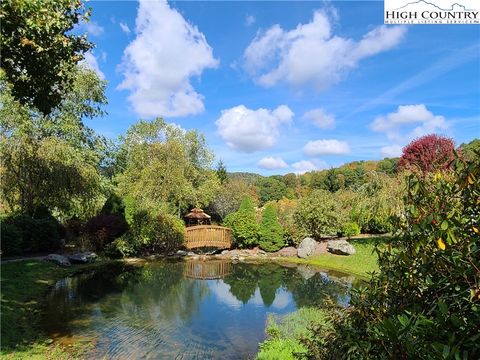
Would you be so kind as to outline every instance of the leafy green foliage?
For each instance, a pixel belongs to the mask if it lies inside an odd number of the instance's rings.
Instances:
[[[3,219],[0,223],[1,243],[0,243],[3,256],[4,255],[17,255],[22,253],[22,233],[14,224],[6,222]]]
[[[100,107],[105,101],[104,92],[105,84],[99,80],[95,73],[89,70],[77,69],[74,74],[76,80],[71,91],[63,95],[63,100],[49,116],[42,116],[19,104],[10,94],[11,87],[4,78],[0,78],[1,90],[0,125],[1,130],[0,143],[0,154],[2,158],[2,164],[0,168],[1,182],[1,195],[10,210],[32,214],[37,205],[42,204],[68,218],[74,215],[82,217],[92,213],[103,191],[103,184],[98,165],[101,160],[105,141],[82,123],[82,118],[102,115]]]
[[[212,200],[219,186],[219,181],[214,171],[210,169],[213,156],[206,146],[205,139],[195,131],[185,131],[177,126],[169,124],[159,118],[150,122],[146,121],[140,121],[132,126],[123,140],[120,150],[124,171],[116,177],[120,194],[134,203],[135,208],[148,210],[151,214],[162,212],[166,212],[179,215],[191,205],[206,207]]]
[[[353,222],[348,222],[344,224],[341,229],[341,235],[344,236],[349,237],[359,235],[361,232],[360,226],[357,223]]]
[[[243,199],[247,196],[255,195],[255,188],[254,188],[246,182],[242,180],[231,179],[228,182],[224,182],[217,192],[207,211],[208,213],[217,218],[224,219],[227,215],[236,211],[240,206]]]
[[[247,196],[243,200],[238,211],[227,216],[223,221],[224,226],[232,228],[232,232],[236,245],[241,248],[250,247],[258,244],[259,225],[257,225],[255,208],[252,199]]]
[[[461,144],[459,148],[460,153],[468,160],[473,162],[475,158],[478,157],[478,153],[480,153],[480,139],[477,138],[466,144]]]
[[[394,230],[394,224],[393,219],[401,214],[403,210],[402,196],[404,193],[404,181],[399,177],[391,177],[384,174],[376,173],[371,173],[366,183],[358,189],[351,200],[351,212],[350,216],[351,220],[359,225],[363,233],[380,234],[390,232]]]
[[[369,286],[353,294],[352,300],[353,308],[338,320],[334,335],[316,334],[320,337],[331,336],[327,348],[334,349],[326,357],[370,358],[472,359],[480,356],[478,344],[480,331],[480,270],[477,265],[480,261],[479,201],[480,197],[480,165],[478,161],[466,163],[457,158],[452,165],[452,169],[434,174],[412,174],[407,177],[408,186],[405,199],[406,211],[401,231],[383,251],[379,252],[379,274],[371,279]],[[317,352],[321,346],[310,346],[312,354]]]
[[[260,224],[259,235],[259,244],[260,248],[264,250],[269,252],[273,252],[281,249],[284,245],[284,232],[282,227],[277,218],[277,213],[275,209],[272,205],[266,205],[262,215],[262,219]]]
[[[4,219],[2,221],[2,239],[1,244],[3,253],[7,255],[13,255],[22,253],[37,252],[42,252],[56,250],[60,247],[63,228],[59,222],[49,213],[40,214],[34,218],[27,214],[12,214]],[[4,229],[7,233],[3,233]]]
[[[298,201],[296,200],[285,198],[275,202],[270,202],[266,204],[266,206],[270,205],[275,209],[278,215],[278,220],[282,227],[284,232],[284,243],[287,244],[298,245],[303,238],[303,232],[300,228],[294,216],[297,207]]]
[[[124,202],[117,194],[113,193],[112,193],[106,201],[104,205],[101,210],[101,213],[106,214],[111,214],[125,216],[125,206]]]
[[[216,170],[216,174],[219,180],[222,185],[227,182],[228,182],[228,176],[226,167],[223,161],[221,160],[220,160],[217,165]]]
[[[172,215],[164,213],[153,216],[147,211],[139,211],[133,216],[133,220],[128,233],[114,243],[117,250],[124,255],[139,254],[151,254],[166,253],[174,251],[181,247],[184,241],[185,233],[185,227],[183,221]]]
[[[284,182],[277,179],[273,177],[266,178],[261,178],[257,180],[255,184],[258,188],[259,198],[261,206],[262,205],[269,201],[274,201],[279,200],[287,196],[287,187]]]
[[[339,231],[342,220],[342,208],[340,203],[334,199],[331,193],[325,190],[315,190],[311,195],[299,201],[294,217],[305,236],[310,236],[318,239],[327,235],[334,235]]]
[[[85,52],[93,46],[86,39],[85,35],[77,35],[70,31],[82,21],[89,21],[89,12],[81,1],[73,0],[29,0],[25,1],[11,0],[4,0],[1,5],[0,16],[2,18],[1,35],[2,61],[1,67],[12,86],[12,95],[23,104],[35,108],[48,115],[62,100],[65,92],[70,89],[73,80],[72,71]]]

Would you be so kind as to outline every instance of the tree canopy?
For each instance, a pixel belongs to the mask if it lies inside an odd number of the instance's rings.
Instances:
[[[85,7],[83,1],[73,0],[32,0],[28,1],[14,0],[4,0],[0,9],[0,16],[2,21],[1,32],[1,40],[2,58],[1,67],[5,72],[6,78],[12,85],[11,93],[20,103],[37,109],[44,114],[48,114],[64,100],[64,95],[75,81],[72,73],[83,56],[92,46],[87,40],[85,35],[77,35],[70,31],[81,22],[88,21],[90,12]]]

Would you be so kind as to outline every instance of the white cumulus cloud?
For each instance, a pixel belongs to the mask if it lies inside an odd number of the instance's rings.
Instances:
[[[295,173],[298,174],[303,174],[307,172],[318,170],[320,170],[328,168],[328,164],[322,160],[314,159],[310,161],[306,160],[301,160],[292,164],[292,168],[295,169]]]
[[[317,108],[306,112],[303,117],[308,120],[310,120],[313,124],[319,128],[324,129],[331,129],[335,127],[335,118],[333,114],[328,113],[322,108]]]
[[[356,67],[361,60],[391,49],[400,43],[407,31],[406,27],[396,26],[380,26],[365,34],[361,40],[355,40],[335,35],[332,30],[331,20],[326,12],[318,10],[314,12],[313,19],[308,24],[299,24],[294,30],[285,30],[279,25],[275,25],[264,32],[258,33],[255,39],[249,44],[244,53],[244,68],[261,86],[270,87],[280,82],[284,82],[296,87],[308,84],[319,90],[325,89],[343,79],[350,70]]]
[[[392,145],[390,146],[386,146],[381,148],[381,153],[382,157],[389,157],[389,158],[393,157],[397,157],[401,156],[402,152],[402,146],[398,145]]]
[[[381,148],[380,152],[382,156],[393,157],[401,156],[403,146],[413,139],[428,134],[437,133],[448,129],[449,125],[444,116],[434,114],[423,104],[416,105],[400,105],[395,111],[385,115],[379,116],[370,124],[370,128],[374,131],[384,133],[388,139],[392,142],[392,144]]]
[[[231,148],[240,151],[249,153],[269,148],[274,145],[279,135],[279,127],[283,124],[290,123],[294,115],[288,106],[282,105],[273,110],[261,108],[256,110],[250,109],[242,105],[221,111],[221,117],[216,120],[217,130],[221,138],[226,141],[227,145]]]
[[[105,79],[105,75],[101,70],[98,63],[97,59],[94,54],[90,51],[85,53],[84,54],[84,59],[80,61],[80,64],[85,66],[90,69],[96,72],[99,77],[104,80]]]
[[[320,139],[322,140],[310,141],[304,146],[304,153],[309,156],[330,155],[342,155],[347,154],[351,151],[348,143],[334,139]]]
[[[125,34],[129,34],[131,31],[129,27],[126,23],[120,22],[119,25],[121,29]]]
[[[379,116],[371,123],[370,127],[374,132],[384,132],[389,140],[400,142],[404,142],[412,139],[421,136],[441,130],[448,129],[448,124],[444,116],[435,115],[423,104],[417,105],[404,105],[398,106],[397,110],[384,116]],[[407,129],[405,132],[401,129]]]
[[[200,113],[204,110],[203,96],[195,91],[191,83],[191,78],[200,76],[205,69],[217,67],[219,61],[214,58],[212,49],[209,45],[204,35],[193,25],[186,21],[178,11],[170,7],[166,1],[154,1],[140,0],[135,27],[136,38],[126,47],[120,69],[124,78],[118,89],[130,90],[130,94],[128,98],[135,112],[141,116],[149,117],[158,116],[183,116]]]
[[[282,158],[278,157],[263,157],[258,163],[258,167],[269,170],[280,169],[288,168],[288,165]]]

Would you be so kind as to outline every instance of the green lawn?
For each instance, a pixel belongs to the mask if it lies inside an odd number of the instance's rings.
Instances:
[[[40,325],[42,312],[42,303],[49,288],[58,280],[69,275],[103,266],[110,261],[101,261],[94,264],[77,265],[67,268],[63,268],[48,262],[33,260],[28,260],[13,263],[1,264],[1,349],[0,354],[2,358],[22,359],[62,359],[66,358],[70,359],[75,356],[75,348],[67,354],[61,349],[47,345],[52,342],[42,333]]]
[[[318,256],[314,256],[307,259],[288,258],[288,261],[300,263],[310,264],[329,269],[333,269],[350,273],[361,276],[366,277],[373,271],[378,271],[377,255],[374,250],[377,243],[380,246],[389,238],[384,236],[375,237],[358,239],[352,238],[349,242],[354,245],[356,252],[354,255],[346,256],[327,253]]]

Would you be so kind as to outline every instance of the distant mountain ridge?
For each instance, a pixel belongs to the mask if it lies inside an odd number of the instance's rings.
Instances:
[[[456,5],[462,8],[463,8],[464,11],[474,11],[471,9],[467,9],[465,6],[458,3],[454,3],[452,4],[450,9],[445,9],[438,6],[437,5],[427,1],[423,0],[417,0],[419,1],[410,2],[399,8],[393,10],[400,10],[405,8],[408,6],[418,4],[423,4],[432,6],[440,10],[445,11],[452,11],[454,10],[454,6]]]

